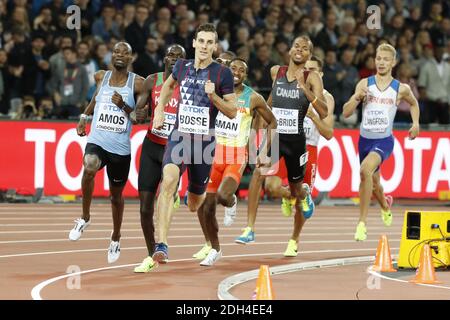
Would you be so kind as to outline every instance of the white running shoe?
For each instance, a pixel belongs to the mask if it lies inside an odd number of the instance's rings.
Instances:
[[[237,208],[237,199],[236,195],[233,195],[234,201],[234,203],[232,207],[225,207],[224,221],[224,225],[227,226],[231,226],[235,220]]]
[[[91,218],[90,220],[86,222],[84,219],[80,218],[79,218],[75,220],[75,225],[69,234],[69,240],[74,241],[78,241],[81,236],[84,230],[90,225],[91,221]]]
[[[216,261],[220,259],[222,255],[222,251],[218,251],[212,248],[204,260],[200,262],[200,265],[203,266],[212,266]]]
[[[108,251],[108,263],[113,263],[119,259],[120,255],[120,242],[118,241],[111,241]]]

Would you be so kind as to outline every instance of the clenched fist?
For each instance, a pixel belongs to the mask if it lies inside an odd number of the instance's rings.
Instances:
[[[314,113],[314,112],[312,107],[310,106],[307,111],[306,116],[310,118],[311,119],[313,119],[318,116]]]
[[[355,97],[356,101],[362,101],[366,98],[367,94],[367,88],[362,88],[356,92],[355,93]]]
[[[209,95],[213,94],[215,91],[215,84],[209,80],[205,83],[205,93]]]
[[[410,140],[414,140],[419,134],[420,129],[419,126],[420,125],[414,125],[414,123],[410,129],[409,128],[408,135]]]
[[[116,91],[114,91],[114,93],[111,99],[112,103],[113,103],[120,108],[123,109],[123,108],[125,104],[123,100],[121,95]]]
[[[138,123],[144,123],[147,118],[148,114],[148,110],[149,108],[147,104],[144,108],[142,108],[136,109],[136,119]]]
[[[157,109],[159,108],[156,108],[153,120],[153,128],[156,129],[160,129],[163,127],[165,118],[164,113],[165,112],[158,112]]]
[[[82,119],[81,118],[77,126],[77,134],[82,137],[86,135],[86,120]]]

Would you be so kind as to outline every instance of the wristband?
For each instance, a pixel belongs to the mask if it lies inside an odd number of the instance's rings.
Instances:
[[[87,120],[89,116],[86,114],[81,114],[80,117],[80,119],[85,120]]]

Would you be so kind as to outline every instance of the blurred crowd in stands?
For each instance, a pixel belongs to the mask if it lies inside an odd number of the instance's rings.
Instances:
[[[323,79],[325,88],[336,98],[335,116],[337,120],[350,125],[356,125],[361,116],[348,120],[341,119],[342,106],[352,94],[358,80],[375,73],[375,51],[378,44],[386,41],[397,48],[397,64],[393,75],[402,82],[408,83],[419,100],[421,109],[421,123],[429,125],[449,124],[450,92],[450,1],[446,0],[236,0],[184,1],[162,0],[119,1],[81,0],[0,0],[0,111],[3,116],[15,119],[76,119],[95,92],[94,74],[97,70],[110,68],[112,47],[123,39],[131,44],[135,58],[132,71],[144,77],[163,70],[163,53],[170,44],[177,43],[185,47],[188,58],[193,58],[193,32],[200,23],[211,22],[216,25],[219,37],[219,49],[215,56],[225,51],[232,51],[249,63],[249,73],[247,82],[266,97],[271,91],[270,67],[276,64],[287,64],[289,60],[288,50],[293,39],[300,35],[308,35],[314,43],[314,53],[324,60]],[[66,23],[72,12],[67,13],[67,6],[78,5],[81,13],[81,28],[70,30]],[[396,123],[410,122],[409,105],[402,102],[398,107]],[[368,19],[375,19],[371,12],[380,13],[380,28],[371,29]],[[367,8],[376,4],[376,10],[368,13]]]

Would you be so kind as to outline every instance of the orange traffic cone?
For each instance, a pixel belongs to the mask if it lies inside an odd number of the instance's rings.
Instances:
[[[375,263],[372,268],[372,270],[382,272],[397,272],[397,270],[393,268],[389,244],[386,235],[382,235],[380,238],[377,250]]]
[[[260,268],[255,291],[256,295],[256,300],[274,300],[274,295],[270,273],[268,265],[261,265]]]
[[[436,279],[435,270],[432,260],[432,256],[430,246],[427,244],[425,244],[422,249],[418,267],[415,278],[410,280],[410,282],[424,284],[431,284],[442,283]]]

